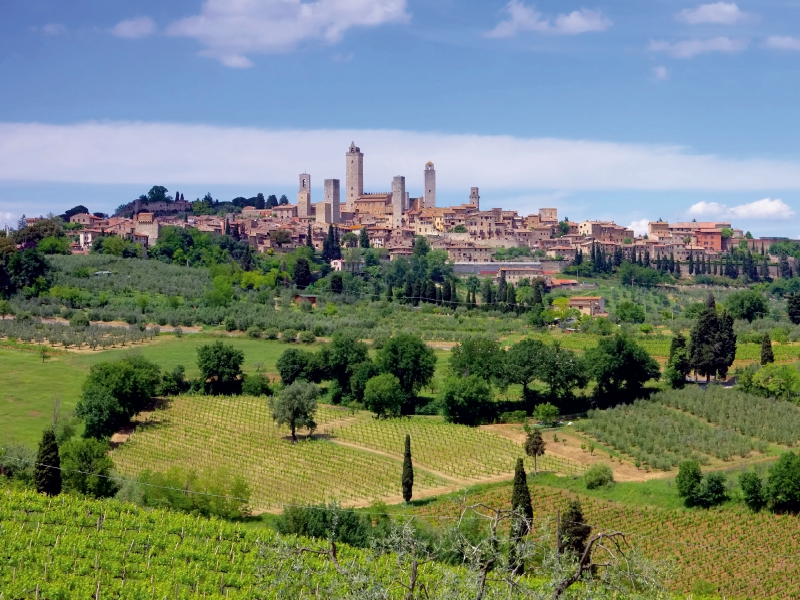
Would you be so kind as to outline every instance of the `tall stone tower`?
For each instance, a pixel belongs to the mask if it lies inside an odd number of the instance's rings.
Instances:
[[[299,187],[297,204],[298,206],[298,217],[306,218],[311,216],[311,209],[310,174],[304,173],[299,175]]]
[[[394,176],[392,183],[392,228],[399,228],[402,223],[402,215],[406,201],[405,180],[405,176]]]
[[[354,210],[354,203],[363,193],[364,188],[363,183],[363,159],[364,155],[356,145],[352,141],[346,156],[346,192],[345,197],[346,209],[351,212]]]
[[[436,208],[436,175],[433,163],[429,161],[425,166],[424,175],[424,195],[423,206],[426,208]]]
[[[469,203],[475,206],[477,210],[480,210],[480,204],[479,187],[472,187],[470,195],[470,201]]]
[[[340,206],[340,180],[336,179],[324,179],[324,203],[330,206],[330,223],[341,223]]]

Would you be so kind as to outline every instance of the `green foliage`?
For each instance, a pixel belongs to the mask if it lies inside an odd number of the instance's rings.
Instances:
[[[276,366],[284,387],[288,386],[300,379],[312,382],[318,382],[322,380],[317,377],[319,371],[317,367],[319,361],[316,355],[310,352],[305,351],[293,348],[289,348],[283,352],[276,362]]]
[[[534,410],[534,417],[540,422],[546,425],[554,425],[560,412],[558,408],[549,402],[545,402],[536,406]]]
[[[733,317],[724,310],[721,314],[717,313],[715,301],[713,296],[709,296],[706,308],[698,317],[696,322],[691,331],[690,354],[690,365],[692,369],[707,377],[714,376],[725,377],[735,358],[736,352],[736,338],[733,329]]]
[[[363,394],[363,402],[365,406],[379,417],[396,417],[400,416],[402,407],[406,399],[406,395],[400,387],[400,383],[397,377],[389,373],[385,373],[373,377],[366,382]]]
[[[475,426],[486,420],[489,409],[492,401],[491,390],[487,382],[476,375],[471,375],[465,378],[451,377],[444,382],[440,398],[444,418],[448,422],[471,426]]]
[[[593,490],[603,486],[607,486],[614,483],[613,472],[610,466],[605,463],[596,463],[590,467],[583,475],[584,481],[587,489]]]
[[[721,504],[728,500],[728,496],[726,488],[726,478],[722,473],[716,472],[712,472],[705,476],[699,485],[695,489],[691,504],[704,508],[710,508]]]
[[[699,464],[695,461],[690,460],[681,462],[675,481],[679,496],[684,499],[688,506],[692,505],[697,494],[697,490],[702,482],[702,475]]]
[[[729,313],[736,319],[747,320],[749,323],[758,318],[763,318],[769,314],[769,307],[762,293],[754,290],[733,291],[725,300],[725,305]]]
[[[44,431],[38,449],[36,457],[35,476],[34,475],[36,492],[50,496],[56,496],[62,492],[62,475],[60,470],[61,462],[60,464],[59,448],[52,428],[49,428]]]
[[[589,372],[597,383],[596,394],[601,403],[610,404],[623,398],[633,398],[637,396],[646,382],[660,377],[660,369],[657,362],[640,346],[631,338],[621,334],[612,336],[599,338],[597,346],[586,351],[585,359]]]
[[[511,507],[515,514],[512,527],[514,528],[514,538],[519,539],[529,531],[533,522],[533,511],[530,492],[527,482],[527,476],[525,471],[523,459],[518,457],[515,466],[513,484],[511,499]]]
[[[558,535],[558,545],[562,552],[571,555],[575,558],[581,557],[585,549],[587,541],[591,532],[591,527],[585,523],[581,505],[578,500],[574,499],[569,501],[567,509],[561,514],[560,519]]]
[[[292,443],[297,441],[296,431],[298,427],[308,429],[311,434],[316,428],[314,417],[317,410],[317,399],[319,395],[319,388],[315,385],[302,380],[298,380],[287,386],[278,395],[270,397],[269,404],[273,418],[278,425],[286,425],[291,429]]]
[[[533,428],[527,431],[526,439],[524,444],[524,448],[526,455],[534,459],[534,473],[538,475],[538,457],[543,456],[546,448],[546,442],[542,439],[541,431],[537,428]]]
[[[779,459],[770,468],[768,473],[767,494],[772,510],[779,513],[800,513],[800,455],[793,452],[788,452],[781,455]]]
[[[42,239],[37,245],[39,251],[46,255],[59,254],[71,254],[70,242],[67,237],[62,237],[50,236]]]
[[[754,471],[747,471],[739,474],[739,484],[743,494],[745,504],[754,512],[758,512],[766,506],[767,501],[763,484],[760,476]]]
[[[407,396],[415,396],[422,387],[426,386],[432,381],[436,364],[436,357],[433,351],[417,336],[406,334],[391,337],[376,355],[375,362],[381,372],[394,374],[400,382],[401,388]]]
[[[110,497],[116,493],[117,487],[111,476],[113,462],[108,454],[108,444],[94,439],[72,438],[60,447],[60,457],[61,465],[64,470],[62,475],[64,487],[67,491],[75,492],[96,498]]]
[[[615,312],[618,319],[623,322],[632,323],[643,323],[645,319],[645,313],[642,307],[630,301],[626,301],[617,305]]]
[[[244,361],[244,353],[232,345],[227,345],[219,341],[213,344],[205,345],[197,349],[198,360],[197,364],[202,376],[211,394],[235,394],[241,391],[241,379],[242,373],[241,366]]]
[[[158,395],[177,395],[188,390],[190,384],[186,381],[185,374],[185,369],[182,365],[178,365],[170,372],[164,372],[162,376],[161,383],[157,391]]]
[[[770,398],[779,398],[785,400],[795,400],[800,394],[800,373],[794,365],[778,364],[773,362],[760,367],[753,365],[737,370],[739,386],[744,392]]]
[[[788,316],[791,322],[796,325],[800,323],[800,294],[794,293],[787,296],[787,308]]]
[[[414,473],[411,452],[411,442],[410,435],[406,434],[404,445],[404,454],[401,481],[403,498],[406,503],[411,501],[413,494]]]
[[[500,347],[497,341],[481,337],[470,338],[465,340],[450,351],[450,371],[456,377],[467,377],[471,375],[476,375],[488,382],[495,382],[501,379],[505,365],[505,353]]]
[[[368,381],[381,373],[373,361],[367,360],[358,365],[355,369],[350,379],[350,390],[352,399],[359,403],[364,403],[364,394],[366,387]]]
[[[275,522],[275,527],[280,534],[301,536],[314,539],[330,540],[356,547],[365,548],[369,547],[372,540],[372,524],[366,515],[362,515],[351,509],[344,509],[333,503],[325,505],[293,506],[287,506]]]
[[[244,395],[257,396],[270,396],[272,392],[269,380],[266,375],[260,373],[244,375],[242,385],[242,392]]]
[[[762,340],[761,346],[761,350],[760,363],[763,366],[774,362],[774,355],[772,347],[771,339],[769,333],[764,333]]]

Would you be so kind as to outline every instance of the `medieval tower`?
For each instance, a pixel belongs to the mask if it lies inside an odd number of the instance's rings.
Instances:
[[[405,176],[394,176],[392,183],[392,228],[399,228],[402,223],[402,214],[407,200],[407,196],[405,188]]]
[[[297,208],[298,217],[307,218],[311,216],[311,208],[310,175],[305,173],[299,175],[299,186]]]
[[[346,193],[345,198],[346,210],[350,212],[354,212],[355,202],[363,193],[364,187],[363,180],[364,176],[363,161],[364,155],[356,145],[352,141],[346,156]]]
[[[429,161],[425,166],[424,175],[424,183],[423,208],[436,208],[436,174],[433,163]]]
[[[329,223],[341,223],[340,208],[340,180],[336,179],[324,179],[324,199],[326,216],[329,209],[330,210],[330,219]]]
[[[472,187],[471,190],[469,202],[470,204],[475,206],[477,210],[480,210],[480,204],[479,187]]]

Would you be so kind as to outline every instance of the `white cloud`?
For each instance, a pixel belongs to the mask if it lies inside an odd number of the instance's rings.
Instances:
[[[57,23],[50,23],[43,26],[41,30],[45,35],[52,36],[59,35],[66,32],[66,28],[63,24]]]
[[[298,0],[205,0],[200,13],[172,23],[166,31],[170,35],[194,38],[206,48],[199,54],[216,59],[226,66],[240,68],[253,66],[247,54],[262,54],[292,51],[302,42],[316,40],[328,44],[338,43],[347,30],[358,26],[367,27],[390,23],[407,23],[411,16],[406,11],[406,0],[317,0],[313,2],[302,2]]]
[[[602,11],[587,9],[576,10],[568,14],[559,14],[553,21],[543,18],[542,14],[533,7],[526,6],[521,0],[512,0],[503,8],[510,18],[497,24],[493,30],[484,34],[489,38],[502,38],[515,36],[519,32],[531,31],[545,33],[574,35],[589,32],[606,30],[612,25],[611,21],[603,15]]]
[[[800,162],[760,159],[729,159],[707,154],[696,154],[676,146],[502,136],[463,135],[391,130],[277,130],[160,123],[93,122],[67,125],[27,123],[0,123],[0,181],[57,182],[152,185],[153,181],[225,185],[264,184],[296,185],[296,174],[307,168],[318,182],[325,178],[344,178],[344,152],[352,139],[366,152],[366,186],[374,191],[387,190],[394,175],[405,174],[412,183],[428,159],[436,164],[438,185],[442,190],[465,191],[471,186],[517,194],[538,190],[658,190],[761,191],[765,189],[800,189]],[[187,151],[174,152],[176,138]]]
[[[156,25],[152,19],[148,17],[141,17],[122,21],[116,25],[111,29],[111,33],[117,37],[129,39],[137,39],[145,37],[155,33],[156,29]]]
[[[730,25],[734,24],[747,17],[746,13],[742,12],[735,3],[717,2],[715,3],[705,4],[699,5],[694,8],[682,10],[676,15],[678,19],[691,25],[710,23]]]
[[[800,50],[800,39],[788,36],[771,36],[766,40],[765,45],[770,48],[782,50],[793,50],[797,51]]]
[[[691,206],[686,213],[690,216],[699,217],[763,220],[780,220],[792,218],[796,215],[791,207],[780,199],[765,198],[754,202],[731,207],[715,202],[708,202],[702,201]]]
[[[640,220],[634,221],[631,222],[628,227],[634,231],[635,235],[643,235],[648,233],[648,225],[650,220],[645,218]]]
[[[746,49],[748,45],[748,41],[743,39],[733,39],[726,37],[711,38],[713,39],[702,40],[696,39],[677,42],[655,41],[651,41],[649,48],[652,51],[665,52],[677,58],[690,58],[699,54],[713,52],[735,53]]]
[[[669,79],[669,72],[666,67],[662,66],[657,66],[652,68],[652,74],[654,79],[660,81],[665,81]]]

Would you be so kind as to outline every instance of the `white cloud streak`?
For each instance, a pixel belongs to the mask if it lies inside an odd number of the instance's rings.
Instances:
[[[800,166],[798,162],[754,159],[737,160],[694,154],[682,147],[543,138],[517,138],[509,136],[458,135],[392,130],[278,130],[158,123],[94,122],[69,125],[26,123],[0,123],[0,181],[151,185],[155,181],[189,184],[296,184],[296,174],[307,168],[319,182],[322,178],[344,178],[344,156],[350,141],[355,140],[365,153],[365,182],[372,191],[388,191],[393,175],[406,174],[411,183],[429,159],[436,163],[438,186],[443,190],[468,190],[470,186],[517,192],[524,190],[690,190],[733,191],[775,189],[800,189]],[[176,140],[180,140],[180,151],[175,151]]]
[[[714,3],[703,4],[691,9],[685,9],[679,12],[676,16],[679,20],[691,25],[704,24],[710,23],[717,24],[732,25],[746,18],[746,13],[742,12],[735,3],[719,2]]]
[[[120,38],[129,39],[139,39],[153,34],[156,30],[156,26],[153,20],[148,17],[141,17],[122,21],[116,25],[110,30],[113,35]]]
[[[744,39],[733,39],[726,37],[717,37],[704,40],[695,39],[676,42],[656,41],[651,41],[649,47],[650,51],[664,52],[676,58],[691,58],[697,55],[711,52],[736,53],[745,50],[748,45],[748,41]]]
[[[657,66],[652,68],[652,74],[654,79],[658,81],[665,81],[669,79],[669,72],[666,67],[662,66]]]
[[[800,39],[788,36],[769,36],[765,43],[766,46],[773,49],[784,50],[800,51]]]
[[[315,41],[330,45],[341,41],[346,31],[354,27],[372,27],[388,23],[407,23],[411,16],[406,10],[406,0],[318,0],[314,2],[301,2],[297,0],[205,0],[200,13],[172,23],[167,30],[168,35],[194,38],[205,47],[199,54],[218,60],[225,66],[245,69],[253,64],[247,55],[286,52],[296,49],[302,42]]]
[[[62,34],[67,31],[66,27],[62,24],[58,23],[50,23],[43,26],[41,30],[44,34],[50,36],[54,36]]]
[[[650,220],[645,218],[631,222],[628,227],[634,231],[635,235],[643,235],[648,233],[649,229],[648,227]]]
[[[693,217],[702,217],[759,220],[783,220],[793,218],[796,214],[791,207],[780,199],[765,198],[760,200],[732,207],[720,203],[703,201],[693,205],[688,209],[687,214]]]
[[[512,37],[521,32],[534,32],[556,34],[574,35],[589,32],[606,31],[613,23],[599,10],[583,9],[573,11],[567,14],[559,14],[554,20],[546,19],[532,6],[527,6],[520,0],[511,0],[503,9],[509,19],[499,22],[494,29],[484,34],[490,38],[505,38]]]

